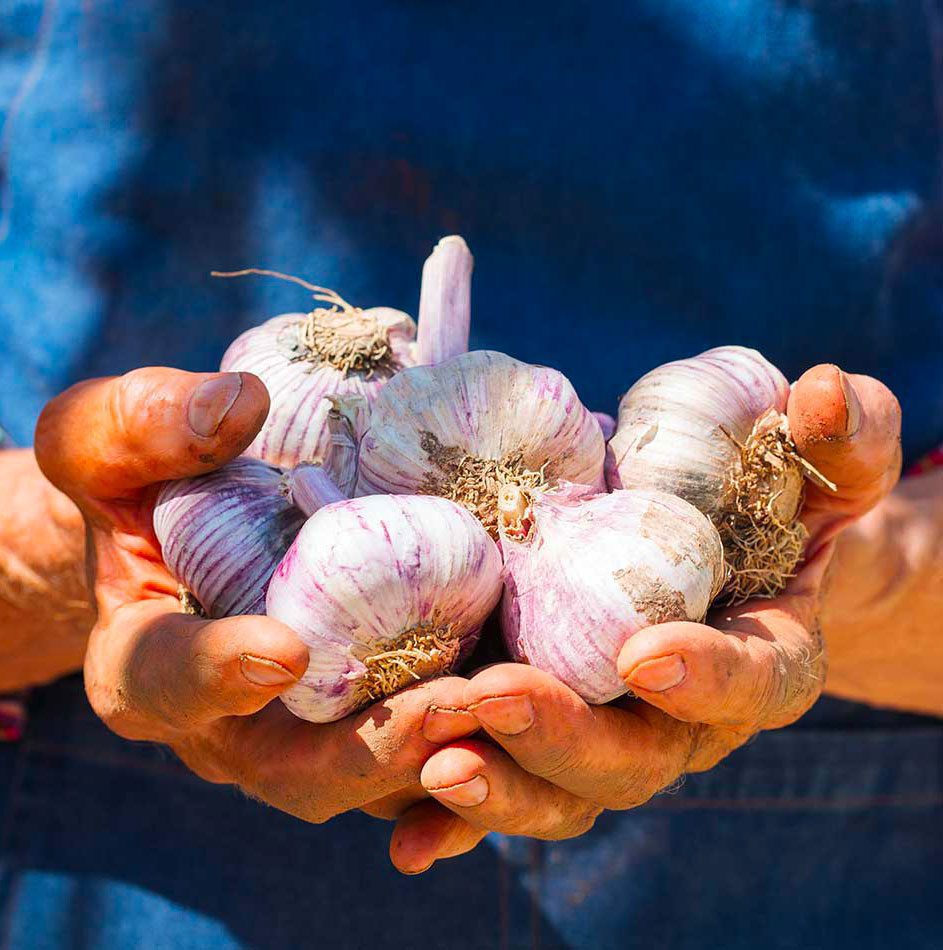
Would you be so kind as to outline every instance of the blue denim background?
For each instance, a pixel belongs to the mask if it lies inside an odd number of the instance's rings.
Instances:
[[[210,369],[237,332],[280,310],[306,306],[303,294],[272,282],[213,283],[207,272],[256,264],[305,275],[362,304],[386,303],[416,312],[420,264],[439,235],[459,230],[476,253],[474,342],[562,368],[591,407],[613,411],[618,395],[648,367],[722,343],[755,344],[792,376],[820,359],[884,377],[901,397],[908,457],[943,441],[940,196],[943,14],[939,0],[640,0],[623,3],[357,1],[5,0],[0,26],[0,422],[25,444],[43,401],[76,378],[155,363]],[[0,948],[423,947],[938,948],[943,923],[937,888],[943,866],[942,725],[825,701],[795,728],[763,736],[715,770],[631,814],[605,816],[591,835],[563,845],[497,840],[416,880],[399,877],[386,865],[387,826],[355,814],[315,829],[192,778],[163,751],[118,741],[92,719],[74,679],[35,694],[27,740],[0,752]]]

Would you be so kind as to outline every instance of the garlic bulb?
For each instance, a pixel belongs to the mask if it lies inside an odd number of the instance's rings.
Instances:
[[[287,468],[302,461],[323,460],[328,451],[331,437],[327,424],[331,404],[326,397],[355,395],[371,402],[396,371],[414,363],[415,324],[407,314],[384,306],[365,310],[350,305],[335,292],[295,280],[313,291],[316,301],[330,306],[319,306],[307,314],[283,314],[245,332],[229,346],[220,364],[223,371],[249,371],[260,377],[270,393],[271,407],[267,420],[245,454]]]
[[[382,391],[372,407],[369,429],[361,441],[357,493],[436,494],[458,502],[473,512],[496,538],[497,534],[497,492],[505,484],[516,484],[526,491],[540,491],[565,480],[603,489],[605,448],[599,423],[580,402],[569,380],[553,369],[529,365],[497,352],[479,351],[465,354],[433,367],[416,367],[399,373]]]
[[[302,680],[281,698],[293,713],[312,722],[330,722],[418,681],[455,669],[474,647],[482,625],[501,595],[501,562],[497,547],[474,518],[460,507],[441,498],[376,496],[329,505],[308,520],[276,571],[268,590],[267,614],[291,626],[309,647],[310,663]]]
[[[590,703],[603,704],[627,692],[617,672],[617,657],[628,638],[646,626],[669,621],[702,621],[725,576],[723,550],[718,532],[704,515],[680,498],[655,491],[621,490],[596,496],[575,485],[539,495],[528,503],[515,486],[507,486],[501,494],[501,546],[505,567],[505,590],[501,606],[502,630],[511,656],[555,675]]]
[[[288,500],[284,476],[278,469],[253,459],[239,458],[217,471],[201,476],[167,483],[160,489],[152,520],[166,566],[184,588],[181,595],[186,605],[213,618],[236,615],[264,613],[265,591],[272,574],[305,521],[305,515]],[[199,602],[194,606],[190,594]]]
[[[669,492],[687,500],[712,519],[722,537],[730,572],[725,594],[734,603],[756,595],[770,595],[780,592],[802,556],[806,533],[797,518],[802,504],[805,466],[790,437],[785,412],[789,386],[783,374],[754,350],[729,345],[659,367],[640,379],[621,399],[617,432],[608,444],[607,477],[611,488],[650,488]]]

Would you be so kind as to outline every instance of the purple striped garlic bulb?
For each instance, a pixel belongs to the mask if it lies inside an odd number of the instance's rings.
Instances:
[[[782,373],[755,350],[728,345],[656,368],[637,382],[621,400],[617,430],[607,449],[607,476],[610,488],[641,488],[661,490],[684,498],[713,520],[723,539],[729,574],[724,596],[733,603],[756,595],[771,596],[781,591],[802,557],[806,534],[798,518],[804,494],[804,474],[811,471],[795,450],[785,413],[790,386]]]
[[[306,515],[291,503],[282,471],[254,459],[238,458],[218,470],[202,476],[165,483],[159,493],[153,516],[154,529],[161,546],[164,563],[182,586],[181,598],[187,606],[212,618],[264,613],[265,595],[271,576],[304,523]]]
[[[247,371],[259,376],[268,390],[271,402],[269,416],[245,454],[288,469],[301,461],[323,460],[329,448],[331,436],[328,426],[331,396],[360,396],[369,403],[399,369],[413,364],[415,325],[409,315],[383,306],[364,310],[352,306],[331,291],[315,294],[316,299],[331,306],[319,306],[307,314],[283,314],[243,333],[229,346],[221,362],[222,371]]]
[[[461,507],[438,497],[376,496],[329,504],[309,519],[277,569],[268,590],[267,614],[290,626],[309,647],[310,663],[301,681],[281,698],[298,717],[314,722],[332,722],[418,681],[457,669],[475,645],[484,622],[497,603],[501,592],[501,561],[497,547],[478,522]]]
[[[544,490],[566,480],[603,490],[605,447],[599,422],[580,402],[570,382],[556,370],[527,364],[497,352],[475,351],[434,366],[412,368],[401,373],[386,386],[373,405],[369,428],[360,445],[357,493],[436,494],[457,502],[475,514],[493,536],[497,538],[497,495],[504,485],[517,485],[527,494]]]
[[[725,579],[723,548],[717,531],[706,517],[682,499],[656,491],[626,490],[594,495],[575,485],[525,500],[515,485],[501,491],[501,546],[505,568],[505,588],[501,609],[502,631],[511,656],[555,675],[591,704],[607,703],[628,691],[617,670],[617,658],[626,641],[642,628],[669,621],[702,621]]]
[[[462,237],[450,236],[439,242],[423,267],[420,307],[421,321],[418,337],[415,323],[408,314],[386,307],[363,309],[351,305],[336,292],[278,272],[254,269],[215,276],[269,275],[295,282],[312,291],[318,306],[308,314],[294,313],[281,315],[243,333],[230,345],[220,364],[224,371],[249,371],[260,377],[270,393],[271,407],[267,420],[245,454],[288,469],[302,461],[324,461],[331,438],[328,429],[332,398],[361,397],[367,409],[393,374],[416,363],[437,361],[467,351],[470,321],[470,287],[473,259]],[[359,443],[366,417],[363,412],[349,416],[357,425],[353,434]]]

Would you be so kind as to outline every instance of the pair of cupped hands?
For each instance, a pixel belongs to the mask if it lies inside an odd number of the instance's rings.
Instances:
[[[236,784],[249,795],[309,822],[322,822],[353,808],[396,821],[389,852],[396,868],[411,874],[475,847],[489,830],[551,840],[586,833],[602,810],[638,807],[686,773],[707,770],[757,732],[790,724],[807,710],[821,693],[825,671],[824,645],[816,616],[837,532],[889,494],[900,473],[899,408],[883,384],[824,365],[808,371],[792,390],[787,411],[794,439],[806,459],[838,488],[833,492],[809,484],[802,517],[811,535],[805,565],[780,597],[714,612],[709,625],[683,622],[655,625],[630,638],[619,656],[618,669],[635,698],[593,708],[554,677],[530,666],[503,662],[472,674],[425,681],[335,724],[315,725],[297,719],[275,698],[302,677],[308,661],[307,649],[290,629],[267,617],[247,616],[208,621],[184,614],[152,528],[153,503],[161,481],[202,474],[223,465],[246,449],[270,408],[264,384],[250,374],[194,374],[158,367],[78,384],[48,405],[36,430],[36,457],[48,478],[77,503],[87,523],[89,564],[99,613],[85,659],[85,684],[92,707],[110,728],[125,738],[166,743],[198,775],[211,782]]]

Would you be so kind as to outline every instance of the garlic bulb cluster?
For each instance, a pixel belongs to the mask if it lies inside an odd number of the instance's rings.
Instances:
[[[266,613],[292,627],[309,648],[310,662],[304,678],[282,698],[294,714],[313,722],[331,722],[422,679],[455,669],[473,648],[485,620],[496,605],[501,594],[501,562],[497,547],[478,522],[459,506],[441,498],[377,496],[340,502],[321,509],[307,522],[276,571],[268,590]]]
[[[797,519],[803,497],[805,466],[794,446],[784,414],[790,385],[779,371],[754,350],[729,345],[656,368],[633,385],[620,402],[617,432],[608,444],[607,475],[610,488],[644,488],[664,491],[687,500],[714,521],[723,539],[729,570],[726,597],[734,603],[756,595],[770,596],[781,591],[802,555],[806,533]]]
[[[194,612],[203,612],[212,618],[264,612],[265,593],[270,578],[305,521],[305,514],[290,501],[282,471],[253,459],[239,458],[217,471],[202,476],[166,483],[159,492],[152,520],[166,566],[182,586],[182,597]]]
[[[505,588],[501,609],[503,634],[511,656],[555,675],[590,703],[605,703],[627,692],[615,663],[624,644],[636,632],[653,624],[680,620],[701,621],[725,580],[723,548],[717,530],[701,512],[680,498],[657,491],[618,490],[608,494],[593,494],[576,485],[538,496],[526,505],[513,485],[501,492],[501,546],[505,567]]]
[[[798,519],[806,476],[818,477],[794,448],[785,414],[789,385],[781,373],[754,350],[726,346],[657,368],[633,385],[620,402],[618,419],[586,408],[562,373],[490,351],[468,352],[472,256],[461,237],[441,240],[423,267],[419,328],[400,310],[354,308],[334,293],[289,277],[314,292],[319,305],[309,314],[286,314],[240,336],[225,354],[222,369],[256,372],[271,392],[271,414],[246,456],[212,474],[163,486],[153,522],[168,567],[211,617],[264,611],[293,628],[309,650],[308,672],[282,699],[294,714],[318,724],[335,720],[421,680],[460,669],[498,603],[503,638],[510,655],[559,677],[590,703],[606,703],[627,692],[616,665],[625,642],[646,626],[671,621],[701,621],[718,596],[733,602],[780,591],[801,557],[806,534]]]
[[[417,367],[401,372],[385,387],[371,407],[370,426],[360,445],[357,496],[379,493],[434,494],[456,501],[474,513],[495,538],[497,534],[497,495],[502,486],[513,484],[533,494],[566,480],[601,490],[604,486],[605,446],[599,422],[580,402],[570,382],[556,370],[526,364],[500,353],[476,350],[434,366]]]

